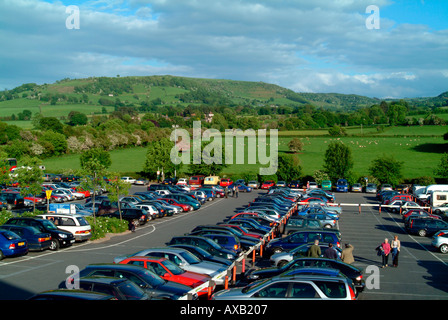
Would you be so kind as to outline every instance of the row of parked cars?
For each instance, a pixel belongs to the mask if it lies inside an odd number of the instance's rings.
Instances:
[[[325,211],[324,205],[334,200],[334,196],[328,191],[316,189],[308,193],[276,186],[270,188],[268,193],[254,199],[244,211],[232,217],[233,220],[240,214],[251,215],[268,219],[268,215],[263,210],[275,210],[279,214],[281,220],[286,214],[288,218],[284,229],[279,231],[284,235],[271,240],[265,246],[264,257],[268,258],[271,263],[271,267],[249,269],[244,275],[244,279],[239,283],[246,285],[217,292],[213,295],[213,299],[218,300],[285,299],[356,299],[358,293],[362,291],[364,287],[361,270],[338,259],[332,259],[321,257],[307,257],[307,251],[316,238],[320,240],[319,245],[323,253],[329,247],[329,243],[333,243],[339,254],[341,237],[337,226],[324,225],[324,222],[319,220],[315,214],[333,214],[332,220],[338,219],[340,212],[334,211]],[[321,195],[319,204],[307,203],[303,200],[314,198]],[[270,219],[276,219],[272,214]],[[317,225],[311,222],[319,222]]]

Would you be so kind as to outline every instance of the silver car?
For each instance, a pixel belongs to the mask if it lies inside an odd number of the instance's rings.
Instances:
[[[313,243],[305,243],[307,244],[300,245],[293,249],[289,251],[285,251],[273,254],[270,258],[270,262],[272,266],[280,267],[297,258],[306,257],[309,247],[313,245]],[[325,250],[329,247],[327,243],[319,243],[322,253],[322,257]],[[343,250],[338,247],[334,246],[332,247],[337,251],[339,258],[341,255]]]
[[[133,256],[143,256],[162,257],[167,259],[174,263],[184,270],[208,275],[212,277],[216,285],[223,285],[227,269],[222,264],[206,261],[202,261],[190,252],[184,249],[171,247],[164,247],[162,248],[151,248],[129,255],[121,256],[114,258],[114,263],[118,263],[126,258]]]
[[[247,185],[248,186],[253,188],[254,189],[259,189],[259,183],[257,181],[251,180],[253,181],[249,181]]]
[[[448,253],[448,230],[440,230],[440,231],[433,235],[431,245],[437,249],[442,253],[444,254]]]
[[[212,295],[212,300],[283,300],[316,300],[320,299],[329,300],[356,300],[356,295],[351,282],[347,277],[338,275],[297,275],[293,276],[278,276],[254,282],[248,286],[222,290]]]
[[[377,191],[377,185],[373,183],[368,183],[365,190],[366,193],[375,193],[376,195]]]

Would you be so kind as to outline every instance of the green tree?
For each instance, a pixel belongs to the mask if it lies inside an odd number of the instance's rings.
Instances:
[[[278,180],[287,182],[292,180],[299,179],[302,174],[302,169],[299,158],[296,156],[283,154],[279,154],[278,159],[278,166],[276,175],[277,175]]]
[[[337,125],[335,125],[328,130],[330,136],[346,136],[347,134],[345,129]]]
[[[81,168],[86,168],[89,166],[89,162],[93,159],[95,159],[102,165],[103,169],[103,170],[107,169],[111,166],[112,162],[111,159],[110,154],[108,151],[97,148],[94,148],[84,152],[80,157],[80,162]]]
[[[31,195],[34,197],[41,194],[42,190],[43,176],[43,172],[41,168],[41,160],[35,157],[26,157],[21,160],[22,166],[18,167],[14,172],[15,180],[17,181],[20,188],[20,192],[22,196],[26,196]],[[33,200],[33,212],[35,212],[35,203]]]
[[[174,175],[175,170],[180,171],[181,165],[175,166],[170,157],[171,150],[174,146],[174,142],[171,141],[167,138],[162,138],[162,139],[154,141],[148,144],[148,145],[145,163],[143,170],[143,175],[152,179],[156,177],[158,171],[163,169],[164,174],[170,175]]]
[[[120,195],[127,195],[131,186],[130,184],[122,180],[121,179],[119,174],[117,173],[108,173],[107,175],[110,180],[109,179],[109,183],[106,184],[106,189],[108,192],[108,198],[112,201],[116,201],[118,204],[118,208],[120,216],[120,220],[122,220],[122,215],[120,203],[119,198],[120,200]]]
[[[72,126],[85,125],[88,123],[88,119],[86,115],[87,114],[82,113],[78,111],[71,111],[68,116],[68,124]]]
[[[290,151],[295,153],[303,150],[304,142],[303,144],[302,140],[296,137],[297,138],[293,138],[288,144],[289,149]]]
[[[324,170],[328,175],[333,182],[340,178],[347,178],[353,166],[353,162],[351,149],[343,143],[339,141],[332,141],[329,145],[325,153],[324,158]]]
[[[434,174],[441,177],[445,179],[448,179],[448,154],[446,153],[444,153],[441,158],[438,167],[434,170]]]
[[[60,155],[65,154],[67,150],[67,141],[65,136],[61,133],[52,131],[53,130],[49,130],[44,132],[42,136],[39,137],[39,141],[43,145],[48,144],[51,146],[54,153],[54,155]],[[49,156],[53,155],[53,154],[48,154]]]
[[[402,178],[402,170],[403,162],[397,160],[392,156],[388,156],[384,155],[377,158],[372,161],[370,166],[368,170],[371,175],[380,181],[380,183],[386,183],[396,185],[400,183]]]

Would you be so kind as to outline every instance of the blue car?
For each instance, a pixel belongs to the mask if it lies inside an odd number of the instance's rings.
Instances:
[[[28,244],[26,239],[21,238],[16,234],[8,230],[0,229],[0,260],[6,257],[25,255],[28,253]]]
[[[339,192],[348,192],[349,187],[346,179],[338,179],[336,185],[336,191]]]
[[[237,188],[238,186],[238,191],[241,192],[252,192],[253,188],[240,183],[236,184]]]
[[[11,225],[5,225],[0,226],[1,229],[7,230],[12,232],[16,234],[21,238],[25,239],[27,242],[29,251],[42,251],[50,248],[51,244],[51,234],[46,232],[42,232],[36,228],[31,226]]]
[[[297,212],[297,215],[300,216],[306,216],[312,214],[323,214],[329,216],[333,219],[337,220],[339,219],[339,215],[335,212],[326,210],[320,206],[313,206],[309,207],[306,207],[306,208],[302,210]]]

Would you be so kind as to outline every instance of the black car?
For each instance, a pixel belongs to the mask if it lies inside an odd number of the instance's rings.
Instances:
[[[28,226],[10,225],[5,224],[0,226],[1,229],[9,230],[9,231],[13,232],[22,238],[27,240],[28,243],[29,251],[42,251],[50,248],[51,244],[51,234],[47,232],[41,232],[38,228]]]
[[[106,277],[98,277],[86,277],[78,279],[79,289],[87,291],[103,293],[114,297],[118,300],[149,300],[149,298],[145,291],[138,286],[133,282],[127,279],[120,278]],[[59,289],[67,289],[65,280],[59,284]]]
[[[433,235],[439,231],[444,229],[448,229],[448,223],[440,219],[436,219],[427,217],[420,217],[414,218],[409,220],[409,222],[405,224],[406,231],[411,234],[417,234],[422,237],[429,236]]]
[[[148,222],[150,218],[148,213],[143,209],[139,208],[123,208],[125,209],[121,209],[121,218],[125,220],[134,222],[138,222],[139,225],[143,225],[147,223]],[[118,210],[111,213],[106,213],[100,216],[104,217],[107,217],[120,218],[120,210],[119,212]]]
[[[51,290],[42,292],[35,295],[29,298],[28,300],[45,300],[54,301],[65,300],[69,301],[74,300],[118,300],[114,297],[106,294],[95,292],[81,290],[61,289]]]
[[[15,209],[23,208],[25,206],[24,201],[24,197],[19,194],[21,193],[14,191],[2,191],[0,194],[0,201],[7,204],[6,205],[6,206],[8,210]]]
[[[233,252],[229,250],[225,249],[212,240],[208,238],[200,236],[178,236],[172,238],[169,243],[166,243],[166,245],[181,244],[187,244],[200,247],[206,250],[212,254],[217,256],[231,260],[236,259],[237,255]]]
[[[162,278],[149,270],[139,266],[124,264],[90,264],[78,273],[80,278],[90,276],[99,276],[129,279],[145,291],[150,298],[156,298],[173,300],[177,300],[187,294],[191,289],[191,287],[162,279]],[[73,278],[69,278],[68,281],[73,282]],[[197,299],[197,294],[192,298]]]
[[[51,241],[49,249],[55,251],[62,247],[66,247],[70,246],[75,243],[75,239],[74,235],[70,232],[59,229],[57,227],[54,223],[49,220],[45,219],[41,219],[28,217],[15,217],[10,219],[4,224],[9,225],[29,226],[37,228],[40,232],[47,233],[51,233]]]
[[[227,259],[216,256],[204,249],[196,246],[184,244],[172,244],[174,245],[169,245],[170,247],[181,248],[187,250],[200,259],[200,260],[212,262],[221,264],[225,266],[231,266],[233,262]]]
[[[324,268],[331,268],[336,269],[352,280],[358,292],[362,292],[364,290],[365,284],[362,270],[354,266],[335,259],[305,257],[307,258],[298,258],[280,267],[273,267],[258,269],[251,269],[245,274],[246,282],[253,282],[262,279],[274,277],[297,268],[309,267]]]

